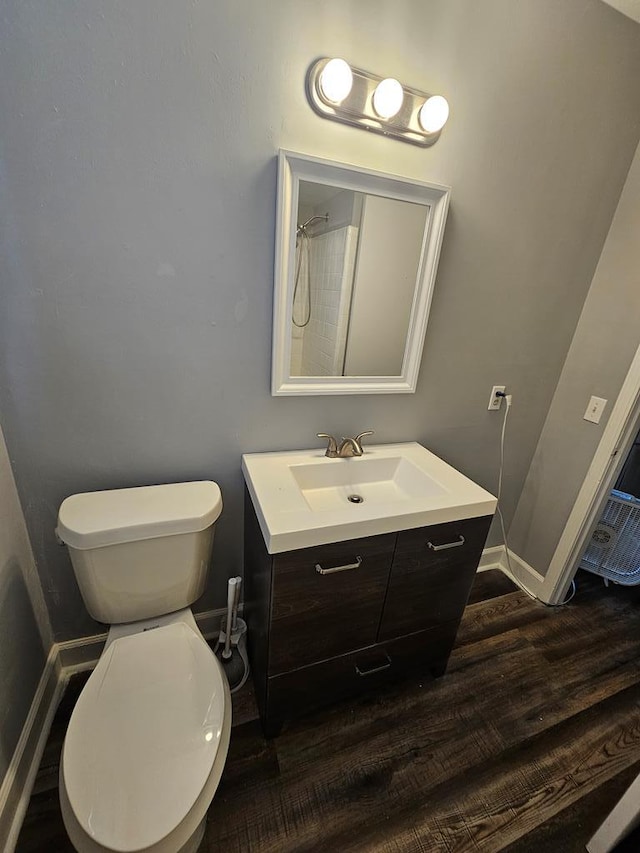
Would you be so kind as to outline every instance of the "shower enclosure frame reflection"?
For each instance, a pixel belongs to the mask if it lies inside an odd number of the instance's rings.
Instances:
[[[278,160],[278,189],[274,280],[274,302],[271,392],[273,396],[292,396],[403,393],[415,393],[450,196],[450,187],[424,182],[281,149]],[[346,190],[423,205],[428,207],[401,371],[398,376],[291,376],[292,322],[299,185],[301,180]]]

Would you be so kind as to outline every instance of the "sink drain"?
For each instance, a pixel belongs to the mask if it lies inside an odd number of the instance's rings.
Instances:
[[[364,500],[364,498],[360,495],[356,494],[352,494],[348,496],[347,500],[352,503],[357,504],[361,504]]]

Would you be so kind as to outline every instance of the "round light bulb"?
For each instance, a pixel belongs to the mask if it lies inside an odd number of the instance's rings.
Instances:
[[[353,83],[353,75],[350,67],[345,60],[338,58],[333,58],[325,66],[319,76],[319,85],[323,96],[329,101],[337,104],[344,100],[350,93]]]
[[[449,106],[447,100],[442,96],[436,95],[428,98],[420,109],[418,117],[419,124],[426,133],[434,133],[440,131],[447,121],[449,116]]]
[[[388,119],[396,115],[402,106],[404,94],[401,84],[395,78],[386,78],[380,82],[374,91],[372,101],[374,110],[378,116],[384,119]]]

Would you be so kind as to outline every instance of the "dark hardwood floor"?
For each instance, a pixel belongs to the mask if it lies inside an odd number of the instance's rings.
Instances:
[[[577,596],[568,606],[552,609],[533,601],[497,571],[478,574],[446,675],[435,682],[417,677],[372,695],[346,702],[288,725],[275,741],[262,738],[250,694],[243,696],[236,710],[230,749],[222,781],[210,809],[202,852],[377,851],[381,853],[479,851],[573,853],[580,850],[640,770],[640,590],[604,586],[597,578],[579,572]],[[64,832],[58,806],[57,767],[65,725],[84,680],[74,679],[63,698],[48,743],[17,847],[20,852],[73,851]],[[626,852],[640,850],[638,835],[618,847]]]

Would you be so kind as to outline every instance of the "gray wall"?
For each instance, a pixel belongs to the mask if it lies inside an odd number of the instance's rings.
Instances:
[[[511,519],[640,131],[640,27],[597,0],[385,0],[328,0],[322,3],[197,2],[5,0],[0,39],[0,275],[4,304],[0,317],[0,397],[6,434],[57,639],[99,631],[85,613],[65,552],[55,545],[53,530],[59,502],[75,491],[203,477],[215,478],[224,490],[225,510],[216,535],[216,571],[200,608],[221,604],[225,577],[240,570],[242,518],[241,452],[313,446],[318,430],[344,434],[372,427],[381,442],[418,439],[489,489],[495,488],[500,417],[485,410],[491,385],[506,382],[518,397],[511,424],[505,493],[506,521]],[[453,195],[419,384],[414,396],[298,399],[274,399],[269,395],[276,155],[279,146],[450,185]],[[439,142],[428,151],[324,120],[311,111],[303,94],[306,69],[320,55],[342,55],[355,65],[449,97],[453,114]]]
[[[48,621],[14,481],[3,437],[0,430],[0,786],[5,776],[31,705],[46,659],[45,646],[49,647],[51,640]]]
[[[510,547],[541,574],[545,574],[612,410],[640,341],[640,147],[633,162],[568,354],[517,508],[508,536]],[[584,421],[583,416],[591,394],[609,400],[599,425]]]

